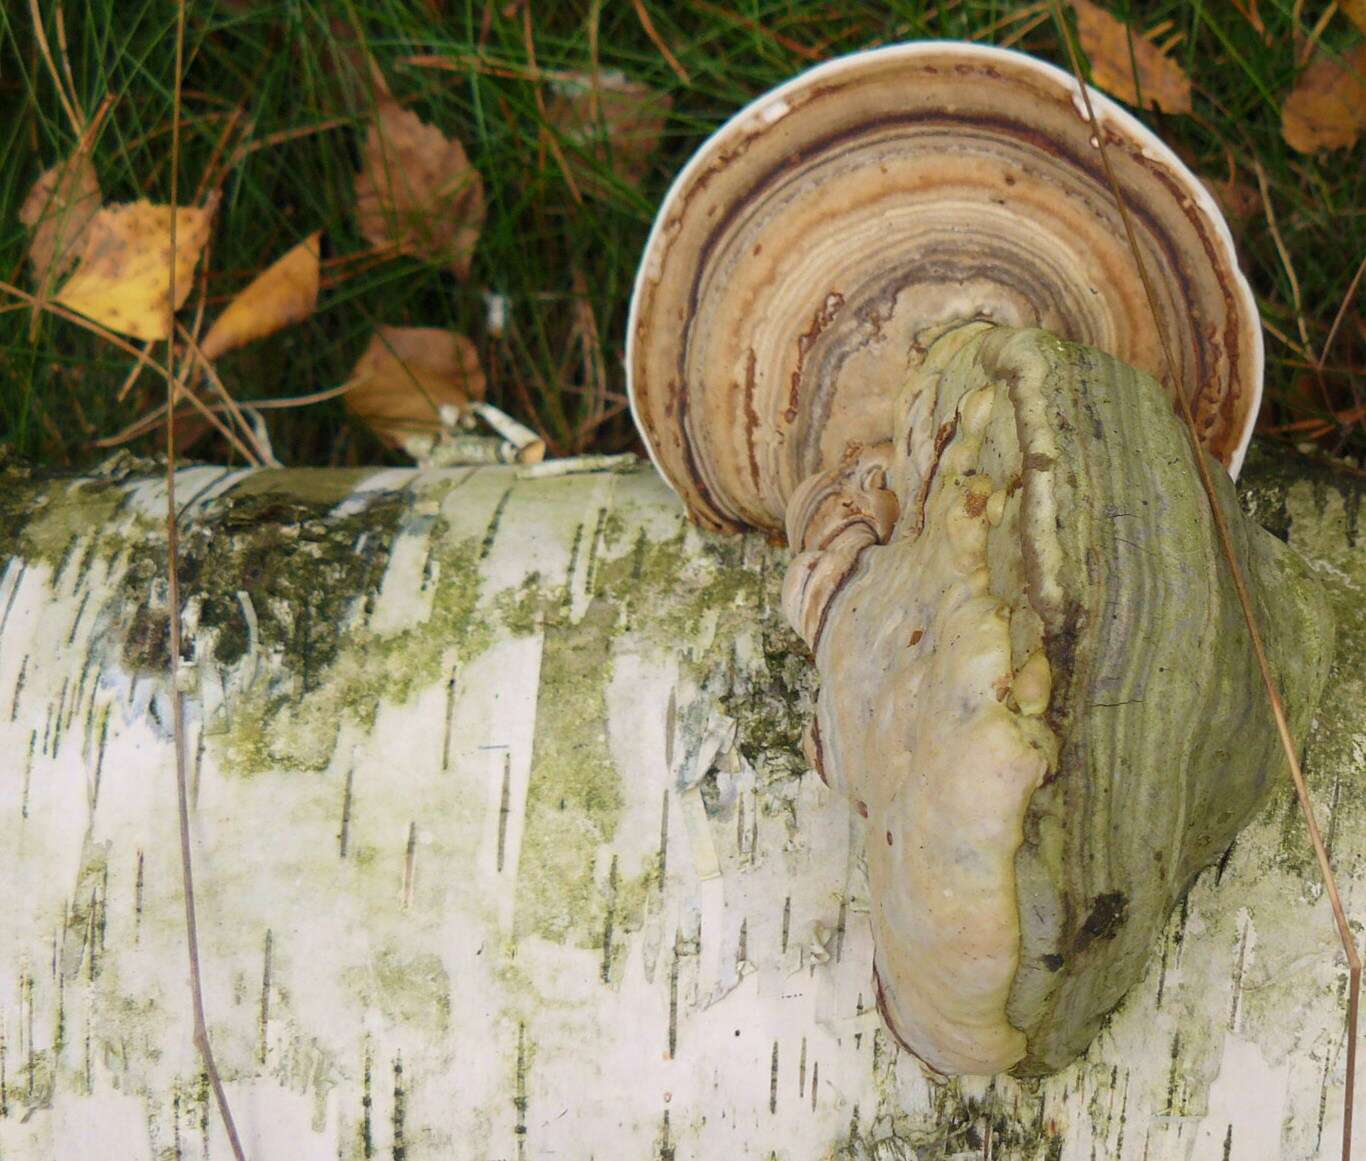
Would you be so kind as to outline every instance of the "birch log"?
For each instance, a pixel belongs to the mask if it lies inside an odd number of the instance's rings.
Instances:
[[[812,698],[810,661],[777,608],[784,553],[755,537],[718,539],[685,525],[676,501],[647,469],[532,479],[513,466],[437,471],[235,471],[196,466],[180,472],[194,844],[207,1003],[217,1055],[252,1158],[517,1159],[1122,1158],[1162,1160],[1336,1157],[1342,1117],[1345,969],[1289,785],[1174,913],[1146,974],[1081,1061],[1043,1082],[984,1078],[932,1083],[881,1027],[874,1007],[861,822],[805,768],[798,741]],[[227,1158],[226,1144],[191,1039],[166,677],[164,487],[152,474],[45,482],[8,470],[0,484],[0,888],[0,1158]],[[1308,770],[1351,912],[1364,918],[1366,561],[1359,546],[1360,481],[1253,449],[1241,486],[1249,511],[1299,549],[1331,589],[1339,621],[1338,659],[1308,744]]]

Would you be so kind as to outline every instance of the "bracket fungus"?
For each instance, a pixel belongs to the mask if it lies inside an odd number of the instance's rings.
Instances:
[[[794,555],[784,587],[785,614],[811,647],[822,684],[806,748],[813,765],[864,814],[879,1006],[889,1027],[924,1063],[944,1073],[1050,1073],[1080,1054],[1137,977],[1173,905],[1267,800],[1284,760],[1188,435],[1160,383],[1161,341],[1073,79],[1017,52],[924,42],[878,50],[825,64],[758,100],[720,130],[681,173],[661,208],[635,287],[627,354],[634,413],[654,461],[701,525],[785,534]],[[1232,487],[1259,404],[1262,356],[1257,313],[1220,214],[1201,186],[1161,142],[1111,101],[1090,94],[1125,199],[1205,451],[1228,470],[1213,473],[1292,723],[1302,733],[1322,687],[1331,653],[1331,621],[1319,584],[1287,547],[1243,518]]]

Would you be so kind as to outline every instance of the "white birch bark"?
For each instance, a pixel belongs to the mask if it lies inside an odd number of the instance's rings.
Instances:
[[[804,767],[795,744],[810,696],[808,662],[776,610],[783,554],[755,539],[719,541],[684,526],[677,503],[649,470],[537,479],[499,467],[422,473],[181,472],[187,580],[194,844],[206,996],[216,1053],[251,1158],[660,1158],[1146,1158],[1150,1161],[1336,1157],[1342,1116],[1344,966],[1288,787],[1175,913],[1147,973],[1082,1061],[1042,1083],[996,1077],[933,1084],[881,1026],[873,1004],[861,822]],[[163,485],[137,478],[37,485],[8,476],[0,524],[0,886],[0,1158],[227,1158],[227,1146],[191,1041],[173,770],[160,636]],[[1309,747],[1309,770],[1351,912],[1363,919],[1363,581],[1358,490],[1252,461],[1249,505],[1288,534],[1332,589],[1341,622],[1338,662]]]

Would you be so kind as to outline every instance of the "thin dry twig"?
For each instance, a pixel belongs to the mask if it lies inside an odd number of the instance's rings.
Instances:
[[[1325,361],[1342,323],[1355,296],[1366,268],[1366,257],[1359,264],[1346,292],[1333,323],[1315,362],[1315,372],[1321,379]],[[1342,421],[1341,430],[1344,440],[1352,427],[1366,419],[1362,412],[1362,397],[1357,386],[1356,376],[1348,375],[1348,381],[1357,409],[1353,419]]]
[[[1139,250],[1129,210],[1111,166],[1103,132],[1094,113],[1089,90],[1084,82],[1075,44],[1058,2],[1054,0],[1054,14],[1093,130],[1107,180],[1113,194],[1156,326],[1170,385],[1191,443],[1198,476],[1208,499],[1218,537],[1240,603],[1262,680],[1330,905],[1349,970],[1349,990],[1346,1035],[1347,1042],[1342,1159],[1350,1161],[1359,1004],[1362,964],[1339,892],[1333,868],[1315,816],[1312,800],[1276,681],[1272,673],[1261,631],[1223,511],[1219,504],[1206,455],[1203,450],[1191,408],[1177,376],[1175,358],[1157,306],[1157,297],[1146,265]]]
[[[1366,268],[1366,257],[1364,257],[1358,266],[1316,360],[1316,366],[1322,370],[1328,354],[1336,338],[1338,332],[1354,299]]]
[[[299,396],[271,399],[251,400],[242,405],[254,411],[291,409],[329,400],[343,396],[363,384],[366,380],[354,379],[334,387]],[[111,447],[126,443],[158,427],[166,414],[166,406],[163,402],[115,434],[92,441],[92,446]],[[198,407],[182,407],[177,410],[174,417],[176,421],[190,417],[195,414],[221,413],[229,409],[228,403],[200,403]],[[183,384],[178,393],[186,394]]]
[[[692,80],[687,70],[674,54],[657,31],[642,0],[632,0],[635,12],[644,31],[671,69],[683,84],[690,85]]]
[[[1303,310],[1302,297],[1296,272],[1279,230],[1264,168],[1254,157],[1252,164],[1258,180],[1259,188],[1266,214],[1268,227],[1290,284],[1298,329],[1306,351],[1311,347]]]
[[[707,0],[694,0],[695,7],[758,35],[767,37],[784,49],[804,59],[813,60],[819,59],[821,55],[819,50],[795,40],[729,8],[711,3]],[[923,17],[927,23],[929,17]]]
[[[1297,66],[1302,68],[1312,56],[1324,30],[1338,8],[1337,0],[1332,0],[1325,8],[1306,39],[1300,47],[1296,62]]]
[[[166,463],[168,571],[169,670],[186,934],[194,1024],[193,1037],[214,1095],[235,1161],[247,1161],[212,1050],[204,1007],[193,877],[193,862],[189,820],[188,775],[184,697],[180,682],[181,641],[177,509],[175,498],[175,426],[170,417],[174,411],[177,386],[174,370],[174,333],[176,218],[180,112],[186,18],[186,0],[179,0],[177,7],[175,86],[172,115],[170,260],[170,290],[167,306],[169,316],[166,369],[167,396]]]
[[[576,205],[583,206],[583,198],[574,179],[571,169],[554,132],[548,125],[547,111],[543,93],[538,82],[533,82],[533,94],[542,126],[541,135],[556,159],[570,193]],[[523,9],[523,27],[526,50],[533,71],[537,70],[535,51],[530,9],[529,5]]]
[[[52,79],[64,111],[70,123],[73,133],[78,137],[83,135],[86,123],[84,115],[80,108],[75,92],[68,93],[62,75],[57,66],[46,34],[42,14],[37,0],[30,0],[30,10],[36,41]]]
[[[183,325],[177,324],[176,328],[191,355],[190,369],[184,377],[187,381],[194,370],[201,369],[224,401],[225,409],[248,439],[254,449],[253,454],[248,456],[249,461],[254,461],[257,465],[269,463],[271,459],[262,448],[253,428],[213,368],[211,362],[205,357],[196,339]]]

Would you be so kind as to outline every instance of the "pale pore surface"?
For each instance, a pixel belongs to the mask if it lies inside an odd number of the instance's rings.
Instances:
[[[964,394],[964,378],[946,381],[941,370],[962,345],[986,328],[968,325],[938,344],[902,400],[911,443],[896,475],[903,502],[900,540],[866,549],[854,576],[837,596],[816,649],[824,680],[817,714],[827,767],[868,810],[868,860],[878,977],[896,986],[879,990],[884,1013],[896,1033],[933,1067],[951,1073],[990,1073],[1008,1069],[1026,1054],[1026,1037],[1006,1019],[1006,1005],[1018,965],[1019,919],[1014,867],[1028,801],[1056,758],[1057,743],[1040,716],[1048,702],[1049,666],[1040,650],[1041,622],[1025,595],[1019,528],[1024,472],[1015,410],[1007,383],[997,381]]]

